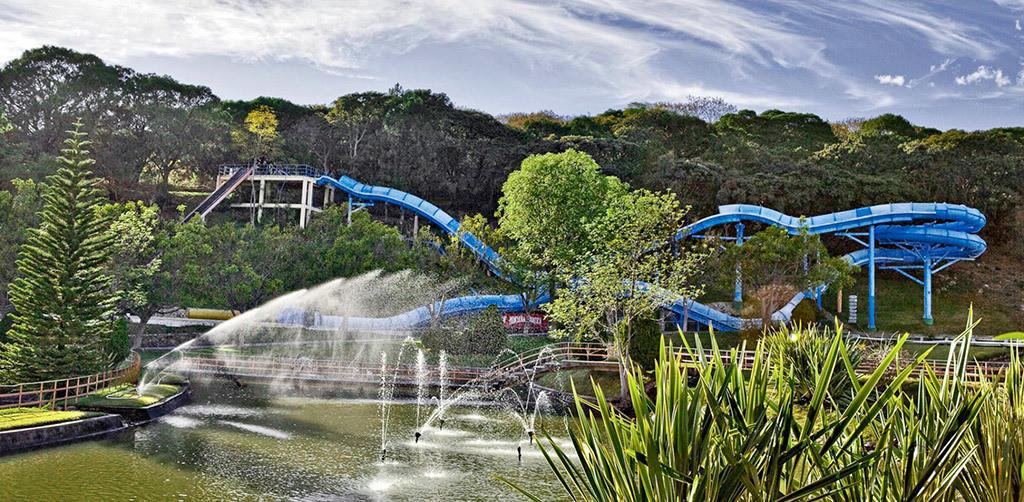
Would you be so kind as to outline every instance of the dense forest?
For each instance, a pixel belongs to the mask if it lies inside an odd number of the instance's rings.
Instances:
[[[36,190],[33,184],[54,171],[61,142],[77,117],[83,120],[107,195],[115,204],[138,200],[157,205],[166,217],[174,217],[183,193],[208,190],[219,164],[253,158],[243,121],[251,111],[265,105],[276,114],[278,134],[268,151],[273,162],[307,163],[331,172],[416,193],[457,215],[494,214],[504,180],[528,155],[574,149],[590,154],[604,170],[637,187],[674,190],[694,218],[713,213],[718,204],[739,202],[761,204],[795,215],[812,215],[891,201],[947,201],[975,206],[990,218],[984,233],[995,254],[1018,270],[1024,255],[1024,216],[1017,206],[1024,188],[1024,127],[982,131],[940,130],[918,126],[892,114],[830,122],[810,113],[741,110],[716,97],[694,97],[683,103],[634,103],[591,116],[566,117],[547,111],[496,116],[456,106],[445,94],[423,89],[409,90],[397,85],[386,92],[348,93],[325,105],[298,105],[283,99],[262,97],[248,101],[222,100],[208,88],[108,64],[97,57],[58,47],[41,47],[5,64],[0,71],[0,191],[0,204],[11,208],[0,220],[16,218],[18,193]],[[0,268],[11,268],[14,252],[4,248]]]

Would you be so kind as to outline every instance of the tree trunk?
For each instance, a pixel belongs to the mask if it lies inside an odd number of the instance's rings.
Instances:
[[[139,323],[131,337],[131,346],[133,351],[136,351],[140,349],[142,345],[142,340],[145,334],[148,322],[151,318],[152,314],[148,312],[139,314]]]
[[[629,354],[628,346],[624,348],[620,348],[620,361],[619,366],[620,388],[620,401],[622,406],[626,407],[631,404],[631,400],[629,390],[629,381],[628,376],[631,366],[631,360]]]

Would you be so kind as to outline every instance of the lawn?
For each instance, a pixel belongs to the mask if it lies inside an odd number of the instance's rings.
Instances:
[[[542,386],[567,392],[572,392],[572,384],[580,395],[590,396],[594,395],[592,380],[600,387],[605,395],[610,398],[618,397],[620,389],[619,374],[613,371],[595,371],[587,369],[574,369],[545,373],[537,377],[536,383]]]
[[[102,413],[77,411],[55,411],[42,408],[12,408],[0,410],[0,431],[5,431],[33,427],[50,424],[77,420],[101,415]]]
[[[136,386],[123,384],[98,391],[79,399],[76,406],[100,407],[135,408],[142,408],[159,402],[179,392],[181,388],[174,385],[164,384],[150,385],[145,388],[145,392],[141,396],[136,393]]]
[[[981,321],[975,332],[975,336],[994,336],[1005,332],[1019,330],[1024,323],[1024,316],[1018,305],[1013,305],[1013,298],[1008,298],[997,291],[986,291],[982,293],[966,279],[957,280],[941,274],[935,276],[932,301],[934,325],[928,326],[922,322],[923,304],[923,294],[921,286],[907,279],[880,273],[876,283],[876,318],[877,330],[885,332],[907,332],[926,335],[956,335],[964,330],[969,307],[973,304],[975,317]],[[844,296],[858,294],[858,330],[865,330],[867,325],[867,275],[861,274],[853,291],[844,291]],[[835,309],[836,298],[834,292],[827,295],[826,309]],[[844,313],[840,316],[844,321],[847,317],[844,304]]]

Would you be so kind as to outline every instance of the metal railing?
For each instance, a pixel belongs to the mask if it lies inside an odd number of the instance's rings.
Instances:
[[[252,175],[272,175],[301,176],[317,178],[327,173],[325,171],[306,164],[270,164],[268,165],[257,166]],[[251,165],[243,164],[226,164],[219,166],[218,176],[229,176],[241,169],[247,169]]]
[[[70,402],[96,391],[113,385],[130,382],[137,377],[141,369],[141,359],[138,354],[133,354],[131,362],[122,367],[90,375],[69,377],[62,379],[4,385],[0,385],[0,409],[27,407],[45,407],[54,408],[61,406],[66,408]]]

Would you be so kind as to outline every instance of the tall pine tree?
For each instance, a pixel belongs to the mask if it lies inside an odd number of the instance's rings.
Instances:
[[[89,156],[82,123],[78,121],[66,140],[57,172],[49,177],[44,192],[40,227],[32,230],[20,250],[17,262],[19,276],[10,286],[10,299],[15,311],[8,342],[0,348],[0,373],[6,380],[26,382],[94,373],[106,367],[105,344],[112,334],[115,296],[111,290],[111,278],[105,272],[111,245],[109,222],[98,210],[102,202],[98,179],[93,177],[89,167],[95,162]]]

